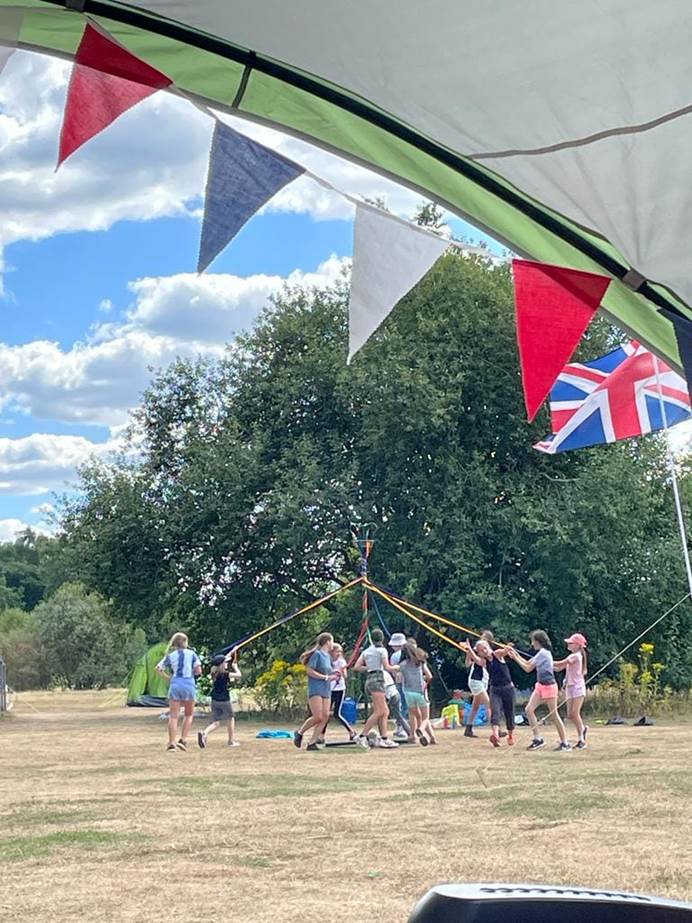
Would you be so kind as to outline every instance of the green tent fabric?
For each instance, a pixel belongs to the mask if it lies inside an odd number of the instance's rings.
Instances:
[[[24,8],[18,47],[72,58],[88,17],[136,55],[171,78],[178,91],[216,109],[268,124],[360,163],[429,196],[526,257],[612,276],[602,309],[617,324],[681,371],[681,363],[673,326],[658,310],[665,307],[692,319],[692,278],[688,270],[691,195],[687,162],[692,123],[688,90],[692,77],[688,44],[692,15],[689,0],[582,0],[578,5],[538,0],[526,5],[512,0],[470,5],[451,0],[361,0],[356,4],[333,0],[141,0],[137,4],[107,0],[0,0],[0,21]]]
[[[139,660],[133,670],[128,687],[127,702],[128,706],[140,706],[161,707],[167,705],[168,683],[156,673],[156,666],[168,651],[168,642],[161,642],[151,647]]]

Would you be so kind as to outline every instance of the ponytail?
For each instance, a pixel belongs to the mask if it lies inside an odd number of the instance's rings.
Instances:
[[[312,647],[301,654],[298,661],[305,666],[315,652],[329,641],[333,641],[333,636],[327,632],[322,632],[317,638],[315,643]]]

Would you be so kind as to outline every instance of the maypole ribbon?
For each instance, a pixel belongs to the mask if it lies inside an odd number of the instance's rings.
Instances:
[[[466,626],[453,621],[439,614],[412,603],[390,590],[386,590],[380,587],[379,589],[390,599],[395,599],[406,607],[455,629],[465,634],[469,634],[479,638],[482,638],[482,633]],[[492,642],[498,647],[505,647],[506,645],[496,642]]]
[[[394,599],[398,601],[406,607],[466,634],[472,635],[478,638],[482,638],[482,633],[461,624],[455,622],[439,614],[432,611],[416,605],[405,599],[392,591],[380,588],[385,595],[390,599]],[[500,649],[508,647],[508,643],[494,640],[490,644]]]
[[[376,585],[367,582],[368,588],[379,595],[409,618],[416,622],[428,631],[437,636],[458,650],[462,651],[466,650],[465,646],[451,638],[447,635],[432,626],[429,625],[417,616],[400,605],[398,601],[392,597],[390,597]]]
[[[275,629],[297,617],[306,613],[322,605],[340,593],[364,582],[365,578],[360,576],[353,580],[339,587],[335,590],[279,619],[272,624],[227,646],[217,653],[220,655],[225,655],[234,650],[239,650],[249,644]]]

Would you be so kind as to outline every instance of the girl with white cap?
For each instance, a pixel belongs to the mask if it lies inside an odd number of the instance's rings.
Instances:
[[[395,677],[395,687],[399,697],[399,715],[396,714],[396,708],[392,709],[390,686],[388,686],[388,699],[390,706],[390,712],[395,719],[396,727],[394,735],[395,739],[408,739],[410,732],[408,721],[409,714],[408,707],[401,682]],[[398,666],[401,661],[403,648],[406,642],[406,636],[401,632],[394,632],[389,639],[389,646],[392,650],[390,661],[391,665]]]
[[[581,710],[586,694],[587,655],[586,653],[587,641],[584,635],[577,632],[568,637],[565,642],[570,652],[566,658],[554,662],[554,668],[559,671],[566,670],[565,685],[567,716],[574,724],[578,735],[577,749],[586,749],[586,738],[589,728],[585,725],[581,716]]]

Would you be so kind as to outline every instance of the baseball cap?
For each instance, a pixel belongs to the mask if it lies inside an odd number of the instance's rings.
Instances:
[[[226,658],[224,655],[220,654],[216,655],[212,658],[211,664],[215,666],[219,666],[225,662]]]
[[[391,635],[389,642],[389,647],[403,647],[406,642],[406,638],[404,634],[400,632],[396,632]]]
[[[586,649],[587,645],[587,640],[583,634],[579,633],[574,633],[569,637],[565,639],[565,644],[575,644]]]

